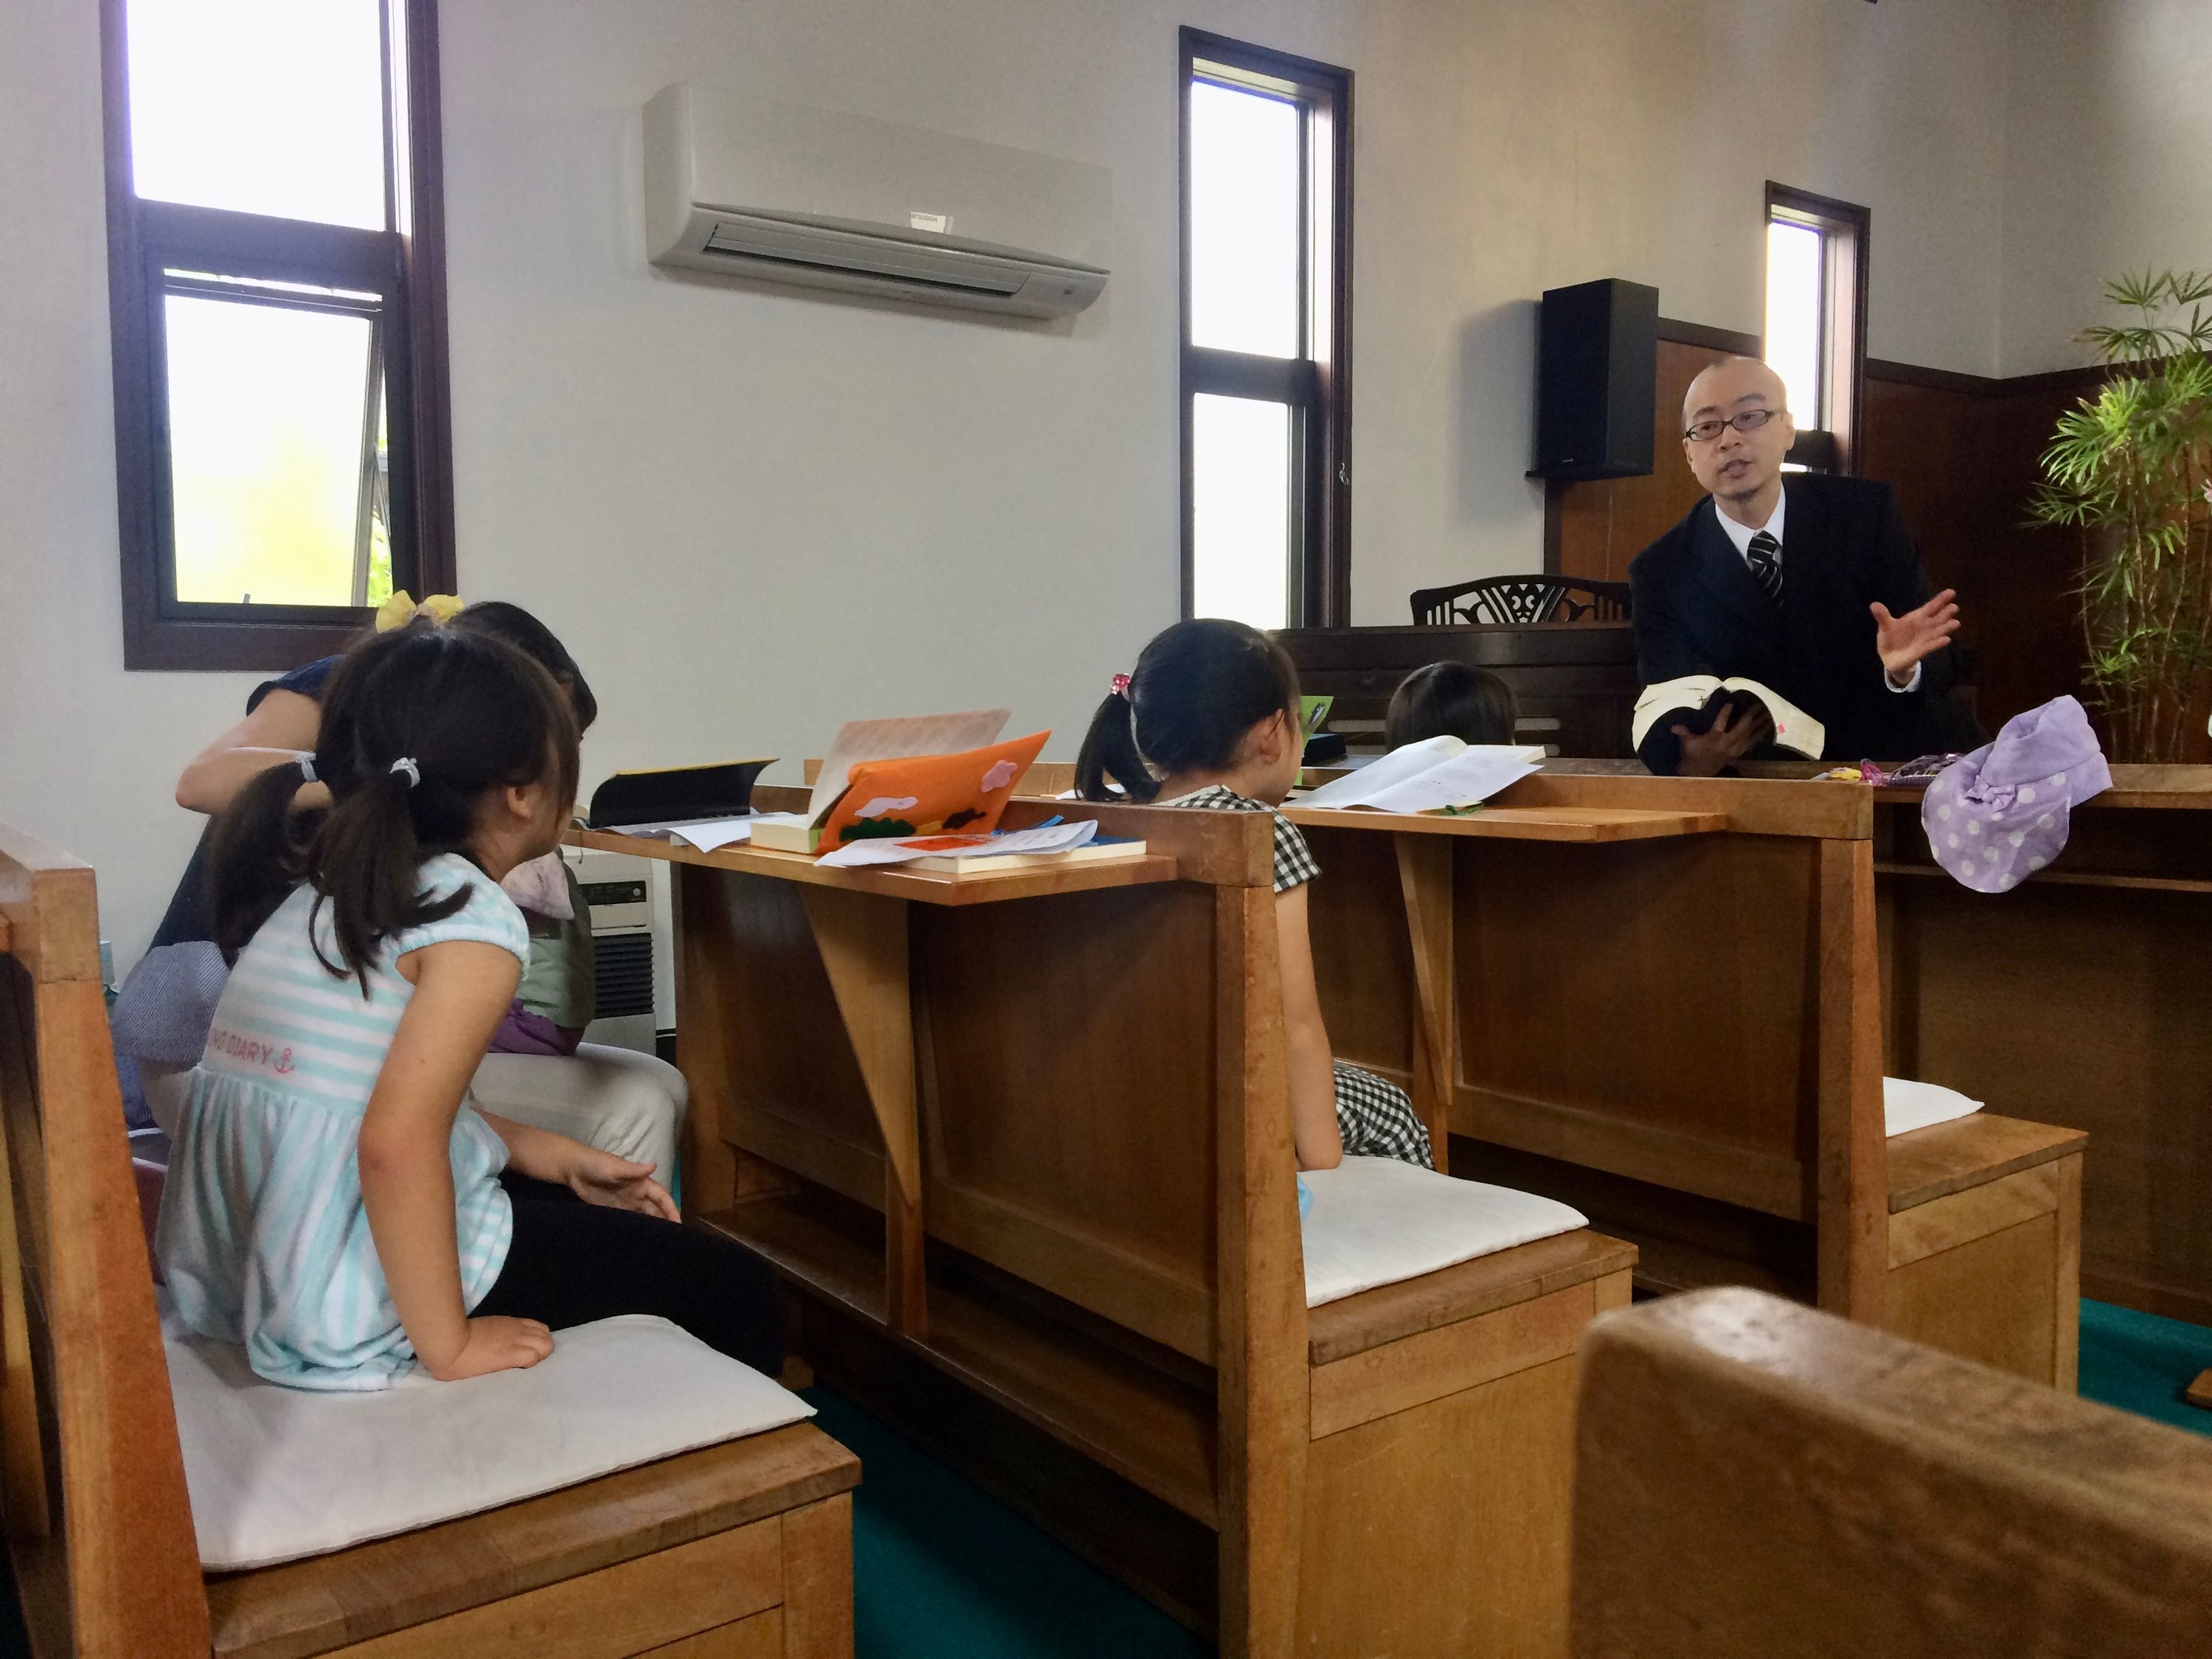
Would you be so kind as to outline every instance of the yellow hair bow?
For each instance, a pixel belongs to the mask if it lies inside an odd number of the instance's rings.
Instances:
[[[375,632],[381,633],[402,627],[419,616],[427,617],[434,624],[442,626],[464,608],[464,601],[452,594],[431,594],[417,604],[405,590],[397,590],[379,606],[374,620]]]

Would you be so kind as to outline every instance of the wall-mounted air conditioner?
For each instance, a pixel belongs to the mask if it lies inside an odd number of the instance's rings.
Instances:
[[[644,112],[647,256],[653,264],[1034,317],[1058,317],[1084,310],[1104,288],[1110,226],[1110,173],[1104,168],[781,100],[677,84],[657,94]]]

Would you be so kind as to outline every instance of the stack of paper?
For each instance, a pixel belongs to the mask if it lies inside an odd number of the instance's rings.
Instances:
[[[1085,820],[988,836],[942,835],[895,840],[877,838],[856,841],[822,856],[818,861],[823,866],[848,867],[902,864],[954,854],[973,857],[1032,856],[1065,853],[1090,843],[1097,832],[1097,821]]]

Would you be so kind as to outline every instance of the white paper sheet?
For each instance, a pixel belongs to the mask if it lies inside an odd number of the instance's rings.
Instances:
[[[810,796],[806,816],[809,822],[817,820],[848,786],[851,767],[859,763],[939,754],[957,754],[995,743],[1011,716],[1011,708],[1000,708],[950,714],[848,721],[840,727],[825,756]]]
[[[1462,740],[1446,735],[1407,744],[1376,758],[1353,773],[1334,781],[1297,798],[1296,805],[1332,808],[1368,805],[1372,793],[1409,779],[1467,749]]]
[[[1400,748],[1353,773],[1297,799],[1296,805],[1322,808],[1365,807],[1393,812],[1420,812],[1476,804],[1540,769],[1541,748],[1514,745],[1468,745],[1453,737],[1443,736]]]
[[[689,823],[671,827],[667,838],[692,847],[702,852],[710,853],[726,846],[741,844],[750,842],[757,818],[750,814],[744,817]]]
[[[821,857],[820,865],[842,867],[891,865],[951,854],[969,856],[1035,855],[1066,852],[1089,843],[1098,831],[1095,820],[1085,820],[985,836],[957,837],[971,844],[951,848],[943,843],[951,838],[941,836],[899,840],[873,838],[857,841]]]

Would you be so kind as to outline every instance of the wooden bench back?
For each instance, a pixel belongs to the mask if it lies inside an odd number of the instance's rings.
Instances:
[[[131,1658],[209,1652],[209,1620],[104,1005],[94,875],[89,867],[0,824],[0,1501],[27,1625],[36,1651]]]
[[[1576,1483],[1572,1600],[1577,1659],[1683,1659],[1716,1654],[1785,1653],[1809,1659],[2010,1659],[2027,1654],[2203,1655],[2212,1639],[2212,1447],[2205,1440],[1747,1290],[1705,1291],[1601,1317],[1584,1339]]]
[[[1453,840],[1451,1127],[1457,1134],[1795,1222],[1822,1224],[1821,1302],[1871,1316],[1880,1287],[1886,1195],[1881,1129],[1879,981],[1875,954],[1870,791],[1841,785],[1542,775],[1514,787],[1511,805],[1681,808],[1727,812],[1727,832],[1598,845],[1474,838]],[[1374,829],[1309,830],[1323,872],[1310,903],[1316,968],[1332,1039],[1343,1057],[1401,1079],[1411,1076],[1415,989],[1397,860],[1385,819]],[[1827,1237],[1827,1218],[1849,1212],[1855,1218]]]

